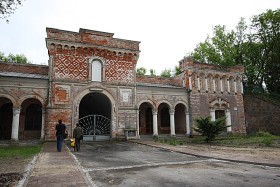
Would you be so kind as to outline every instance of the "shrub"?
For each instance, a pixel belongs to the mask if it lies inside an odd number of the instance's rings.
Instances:
[[[226,127],[225,122],[226,118],[225,117],[219,118],[215,121],[211,121],[211,117],[209,116],[208,116],[204,118],[201,117],[196,119],[195,122],[196,122],[195,125],[194,130],[202,134],[202,136],[206,136],[205,142],[206,140],[207,144],[208,142],[214,140],[216,135],[217,135],[226,130],[227,126]]]
[[[260,131],[256,133],[256,136],[261,137],[267,137],[274,136],[268,132]]]

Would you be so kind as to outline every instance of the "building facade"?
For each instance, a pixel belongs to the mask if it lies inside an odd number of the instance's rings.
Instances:
[[[60,118],[64,122],[70,132],[74,129],[76,123],[80,123],[84,131],[86,140],[123,139],[128,128],[135,138],[139,138],[143,135],[159,136],[166,134],[172,136],[190,134],[195,118],[202,116],[211,116],[212,120],[222,116],[227,116],[226,124],[231,125],[226,131],[236,133],[246,133],[243,100],[242,74],[245,72],[242,66],[230,67],[222,67],[196,62],[190,58],[185,58],[179,62],[181,71],[180,75],[170,78],[166,78],[155,76],[136,76],[136,66],[140,51],[139,46],[140,42],[115,38],[112,33],[81,29],[77,32],[73,32],[50,28],[47,28],[46,46],[48,50],[49,58],[48,66],[0,63],[0,139],[10,139],[15,141],[27,139],[35,139],[50,140],[55,139],[55,126]]]

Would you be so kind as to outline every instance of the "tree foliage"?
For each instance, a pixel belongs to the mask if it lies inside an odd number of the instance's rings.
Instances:
[[[146,73],[146,69],[143,67],[139,67],[141,68],[137,68],[136,71],[136,75],[145,75]]]
[[[208,36],[204,42],[199,43],[191,54],[197,61],[226,66],[231,66],[241,64],[245,66],[245,73],[246,79],[244,80],[245,90],[262,92],[266,91],[280,94],[280,9],[275,10],[268,10],[264,13],[252,17],[249,25],[246,24],[245,20],[241,18],[235,30],[226,30],[226,26],[217,25],[213,29],[213,37]]]
[[[162,71],[160,75],[162,77],[170,78],[171,76],[171,69],[166,69]]]
[[[150,76],[155,76],[156,74],[155,70],[154,69],[150,69]]]
[[[13,55],[14,54],[10,54],[7,56],[5,56],[5,54],[1,52],[0,53],[0,63],[3,62],[14,63],[29,64],[30,62],[25,55],[21,54],[17,54]]]
[[[9,16],[16,10],[19,5],[22,5],[22,1],[24,0],[1,0],[0,3],[0,18],[2,19],[6,19],[7,23],[8,21],[8,16]]]
[[[226,130],[227,126],[226,127],[225,122],[226,118],[224,117],[216,119],[218,120],[212,121],[210,116],[208,116],[204,118],[201,117],[196,119],[195,121],[195,125],[194,130],[197,132],[201,133],[202,136],[206,136],[206,138],[205,140],[207,143],[215,139],[216,135],[218,135],[222,132]]]

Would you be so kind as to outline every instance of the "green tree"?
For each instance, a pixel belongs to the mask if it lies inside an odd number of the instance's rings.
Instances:
[[[226,127],[225,122],[226,118],[224,117],[216,119],[218,120],[212,121],[210,116],[206,116],[208,117],[202,118],[202,117],[195,119],[195,126],[193,129],[197,132],[201,133],[202,136],[206,136],[206,138],[205,140],[207,143],[215,139],[215,137],[221,133],[222,132],[226,130],[227,126]]]
[[[174,76],[176,76],[182,73],[180,67],[176,65],[174,69]]]
[[[143,67],[139,67],[141,68],[137,68],[136,71],[136,75],[145,75],[146,73],[146,69]]]
[[[8,19],[7,18],[16,10],[18,6],[22,5],[22,1],[24,0],[1,0],[0,3],[0,18],[2,19],[6,19],[7,23],[8,21]]]
[[[151,76],[155,76],[156,74],[155,70],[154,69],[150,69],[150,74]]]
[[[261,92],[265,92],[263,85],[265,85],[268,92],[272,92],[280,94],[280,18],[280,8],[274,11],[268,10],[264,13],[252,17],[251,24],[247,25],[242,17],[240,20],[235,30],[227,31],[225,26],[218,25],[214,27],[213,36],[211,37],[208,36],[204,42],[199,43],[191,54],[195,59],[202,62],[206,60],[208,63],[226,66],[230,66],[240,64],[244,65],[246,78],[244,83],[245,91]]]
[[[260,50],[259,50],[262,57],[263,63],[261,64],[262,72],[263,76],[262,77],[268,91],[273,92],[280,94],[280,9],[275,10],[267,10],[266,12],[259,15],[253,16],[252,21],[251,28],[253,33],[251,37],[252,42],[259,46]]]
[[[25,55],[21,54],[9,54],[8,56],[4,56],[6,55],[2,52],[0,52],[0,62],[18,63],[27,64],[31,63],[30,62]]]
[[[160,75],[162,77],[170,78],[171,76],[171,69],[166,69],[162,71]]]

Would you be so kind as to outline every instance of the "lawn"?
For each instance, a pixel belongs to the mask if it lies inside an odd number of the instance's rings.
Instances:
[[[14,146],[4,147],[0,147],[0,159],[9,158],[13,158],[11,157],[18,158],[28,158],[33,156],[37,154],[41,151],[41,146],[39,145],[35,145],[33,146]]]
[[[156,139],[154,140],[163,143],[164,143],[176,146],[177,145],[188,145],[203,144],[208,145],[206,144],[213,145],[223,146],[242,147],[249,147],[247,146],[254,147],[280,147],[280,136],[275,136],[270,134],[262,133],[264,134],[254,135],[222,135],[218,136],[212,141],[208,143],[205,142],[205,137],[201,136],[193,136],[193,138],[182,138],[178,139],[174,138]]]

